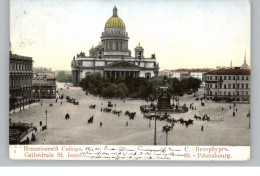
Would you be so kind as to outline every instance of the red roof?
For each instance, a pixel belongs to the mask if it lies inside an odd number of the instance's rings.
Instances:
[[[219,70],[214,70],[207,73],[207,74],[220,75],[250,75],[250,69],[217,69]]]
[[[205,68],[201,69],[189,69],[184,68],[180,69],[172,70],[174,72],[210,72],[212,69]]]

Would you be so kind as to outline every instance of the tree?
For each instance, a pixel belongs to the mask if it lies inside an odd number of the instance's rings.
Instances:
[[[67,74],[63,71],[61,71],[57,74],[56,78],[58,82],[71,82],[72,75],[71,74]]]

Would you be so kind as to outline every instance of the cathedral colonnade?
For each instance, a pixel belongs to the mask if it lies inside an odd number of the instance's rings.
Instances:
[[[138,78],[140,74],[140,71],[118,71],[113,70],[109,71],[104,71],[104,77],[111,77],[118,78],[122,77],[127,78],[127,77]]]

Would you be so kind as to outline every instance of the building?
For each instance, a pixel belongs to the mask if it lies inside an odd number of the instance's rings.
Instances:
[[[172,74],[173,79],[174,77],[180,80],[185,79],[191,77],[195,78],[200,79],[202,83],[201,86],[202,87],[206,86],[205,85],[205,75],[204,77],[205,73],[206,73],[212,70],[213,69],[209,69],[208,68],[204,69],[180,69],[174,70],[173,69]]]
[[[185,79],[190,77],[189,69],[175,69],[177,70],[173,70],[172,73],[173,78],[177,78],[179,80]]]
[[[31,92],[32,86],[32,81],[33,75],[32,64],[33,62],[32,57],[21,56],[16,54],[12,54],[11,50],[10,52],[9,73],[9,111],[13,110],[17,108],[24,109],[24,106],[32,103],[32,96]]]
[[[55,99],[56,97],[56,82],[55,73],[54,73],[50,71],[38,71],[38,70],[34,72],[34,76],[32,82],[32,93],[33,99],[37,100],[44,99]]]
[[[218,70],[214,70],[209,72],[205,74],[206,80],[205,97],[209,99],[211,99],[215,97],[218,98],[229,101],[245,101],[249,102],[250,100],[250,69],[220,69]]]
[[[159,71],[158,76],[165,76],[169,78],[172,78],[173,76],[173,74],[171,70],[161,70],[163,71]]]
[[[139,44],[135,47],[134,57],[131,56],[131,52],[128,47],[128,43],[129,39],[128,34],[126,31],[126,27],[122,19],[118,17],[118,11],[115,6],[113,10],[113,15],[107,21],[105,25],[104,31],[101,36],[101,42],[95,47],[93,46],[89,51],[89,56],[86,56],[84,52],[82,52],[75,57],[73,59],[71,63],[72,71],[72,83],[76,85],[79,84],[80,80],[90,74],[96,73],[100,73],[103,77],[112,77],[116,78],[121,77],[143,77],[150,78],[158,75],[159,66],[156,62],[156,58],[154,53],[150,58],[144,57],[144,48]]]

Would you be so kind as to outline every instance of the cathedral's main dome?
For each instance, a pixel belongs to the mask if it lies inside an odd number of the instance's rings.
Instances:
[[[125,29],[126,28],[124,23],[122,19],[117,16],[117,9],[118,8],[114,7],[113,12],[113,16],[109,18],[105,25],[105,28],[121,28]]]

